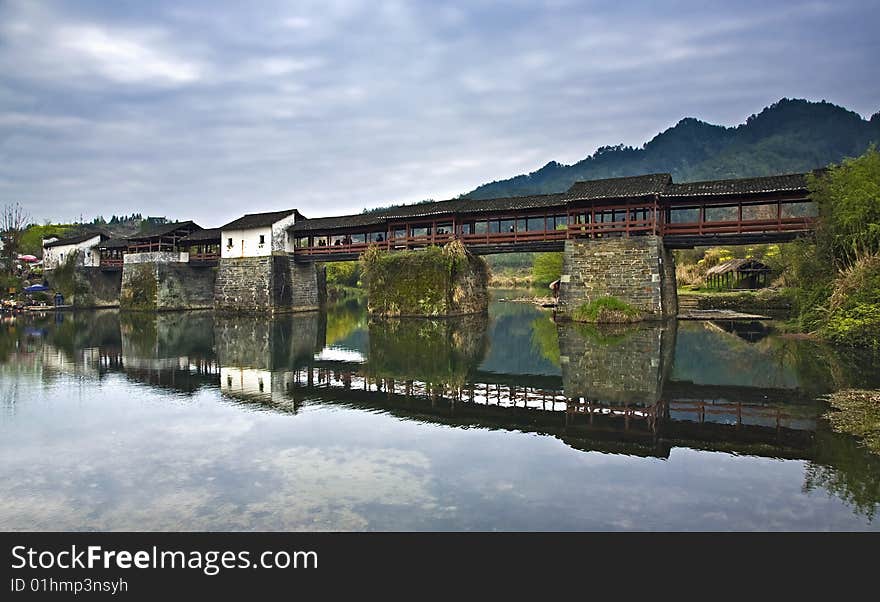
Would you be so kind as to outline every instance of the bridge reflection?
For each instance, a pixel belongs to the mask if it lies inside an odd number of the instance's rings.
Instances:
[[[480,428],[551,437],[576,450],[666,459],[678,448],[804,460],[804,490],[823,488],[872,516],[880,495],[879,462],[851,438],[832,432],[820,419],[819,395],[838,387],[878,387],[878,375],[867,358],[806,341],[767,336],[755,327],[726,329],[722,326],[687,321],[665,328],[600,329],[554,324],[549,316],[522,304],[496,304],[488,321],[453,320],[369,323],[355,311],[287,316],[272,320],[205,314],[122,315],[112,312],[68,314],[4,331],[0,370],[14,380],[13,371],[33,373],[50,385],[57,378],[109,380],[123,378],[165,395],[211,403],[219,398],[248,410],[288,415],[292,429],[303,423],[296,416],[309,409],[341,409],[384,414],[402,420],[462,429]],[[17,412],[15,396],[3,400],[3,412]]]
[[[820,410],[815,394],[777,368],[765,374],[755,368],[752,383],[729,381],[730,363],[754,362],[755,344],[732,333],[692,324],[604,329],[571,324],[553,325],[558,353],[556,372],[530,373],[517,361],[509,372],[497,359],[517,356],[516,343],[497,349],[499,318],[471,317],[464,319],[354,322],[350,333],[333,326],[334,344],[327,345],[327,316],[311,313],[274,318],[199,314],[121,315],[107,313],[82,324],[69,319],[72,335],[48,337],[43,352],[44,369],[103,377],[119,373],[132,381],[186,395],[213,389],[228,399],[255,409],[297,414],[304,405],[336,406],[388,413],[398,418],[467,428],[473,426],[550,435],[577,449],[665,457],[677,446],[788,458],[812,458]],[[682,361],[696,348],[701,365],[694,371],[695,360]],[[700,349],[705,336],[714,350]]]

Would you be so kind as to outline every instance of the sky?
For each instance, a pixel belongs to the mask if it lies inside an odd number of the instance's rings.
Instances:
[[[194,220],[204,227],[217,227],[245,213],[297,208],[308,217],[361,212],[366,207],[455,197],[487,182],[533,171],[552,160],[571,164],[606,144],[638,145],[687,116],[732,126],[783,97],[828,100],[868,117],[880,109],[880,80],[878,76],[880,1],[793,1],[543,2],[328,0],[229,2],[219,0],[77,1],[0,0],[0,203],[22,202],[35,221],[66,221],[132,213]]]

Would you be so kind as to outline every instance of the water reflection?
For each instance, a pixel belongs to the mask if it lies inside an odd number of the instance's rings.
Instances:
[[[119,314],[111,311],[50,315],[4,322],[0,345],[4,408],[13,417],[20,399],[34,399],[35,392],[22,393],[15,384],[27,374],[47,384],[68,377],[99,383],[115,374],[130,382],[185,398],[208,392],[241,407],[285,415],[301,414],[304,409],[333,409],[385,415],[406,423],[534,434],[557,441],[576,453],[599,452],[631,457],[670,459],[677,449],[803,461],[802,496],[820,490],[841,500],[862,516],[872,520],[880,495],[880,463],[850,439],[831,433],[819,418],[823,409],[816,396],[842,386],[879,386],[871,358],[842,352],[812,342],[778,337],[767,323],[683,322],[676,325],[612,328],[554,323],[551,314],[523,303],[494,303],[490,315],[441,320],[369,320],[357,300],[349,300],[325,312],[274,317],[217,315],[211,312],[163,314]],[[330,435],[325,445],[336,445]]]

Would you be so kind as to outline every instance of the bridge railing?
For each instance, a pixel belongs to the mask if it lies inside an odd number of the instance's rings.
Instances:
[[[772,232],[807,231],[814,228],[816,218],[778,218],[773,219],[730,221],[701,221],[685,223],[666,223],[663,228],[663,234],[668,236],[681,235],[724,234],[734,234]]]
[[[650,218],[651,219],[629,220],[606,222],[582,223],[569,224],[568,231],[571,237],[599,237],[606,235],[636,236],[657,233],[658,227],[656,219]]]
[[[123,267],[124,261],[122,257],[116,258],[111,258],[101,257],[99,263],[99,267],[103,269],[117,269]]]

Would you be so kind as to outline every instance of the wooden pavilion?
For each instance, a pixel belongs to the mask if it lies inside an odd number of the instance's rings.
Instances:
[[[732,259],[708,269],[706,276],[706,283],[711,286],[727,288],[744,288],[755,289],[769,285],[769,277],[772,270],[765,264],[753,259]]]

